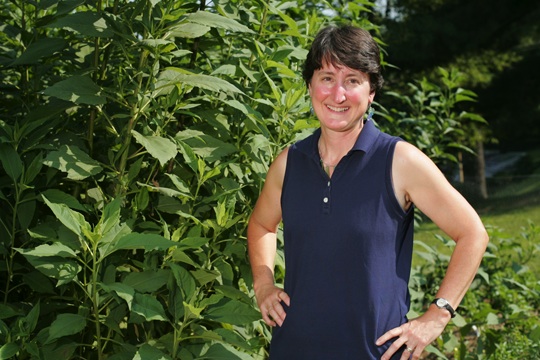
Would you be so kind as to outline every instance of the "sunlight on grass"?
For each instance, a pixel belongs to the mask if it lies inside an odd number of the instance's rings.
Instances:
[[[489,199],[480,201],[475,206],[485,226],[498,235],[492,241],[499,241],[503,238],[516,240],[523,244],[523,249],[531,250],[536,244],[526,244],[527,241],[540,241],[540,239],[527,240],[522,234],[529,228],[530,222],[540,228],[540,148],[529,152],[524,162],[513,171],[496,175],[491,181],[490,195]],[[452,250],[435,236],[442,236],[447,239],[449,238],[430,221],[426,219],[415,229],[415,240],[420,241],[432,247],[445,255],[450,255]],[[540,256],[536,256],[527,264],[540,280]],[[424,250],[419,244],[415,244],[414,251],[413,264],[422,263],[423,259],[418,253]]]
[[[521,235],[529,226],[529,221],[540,227],[540,204],[533,206],[528,206],[521,208],[518,207],[507,212],[503,212],[499,209],[492,210],[492,214],[488,213],[481,215],[482,220],[485,226],[498,229],[500,234],[507,238],[512,238],[525,240]],[[423,242],[448,255],[451,253],[451,249],[443,245],[441,241],[436,239],[435,235],[440,235],[448,238],[436,225],[429,221],[424,221],[415,231],[415,239]],[[528,265],[535,274],[540,278],[540,257],[536,257]],[[422,261],[416,253],[412,262]],[[423,250],[415,245],[415,252]]]

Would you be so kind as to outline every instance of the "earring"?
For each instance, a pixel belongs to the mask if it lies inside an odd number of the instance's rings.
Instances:
[[[314,115],[314,109],[312,105],[310,108],[310,114],[313,115]]]
[[[374,113],[374,109],[371,103],[370,102],[369,107],[367,113],[366,121],[368,121],[372,120],[373,115]]]

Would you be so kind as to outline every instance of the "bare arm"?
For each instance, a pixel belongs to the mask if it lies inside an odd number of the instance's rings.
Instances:
[[[433,162],[419,150],[413,146],[404,142],[397,143],[393,166],[393,178],[395,193],[403,207],[412,202],[443,231],[456,242],[456,246],[451,257],[446,274],[435,297],[446,298],[454,309],[458,307],[475,276],[488,243],[488,238],[485,228],[476,212],[457,190],[452,187]],[[426,346],[440,335],[451,318],[448,311],[432,305],[424,315],[386,333],[376,343],[380,345],[392,338],[399,337],[381,359],[387,359],[404,344],[409,348],[414,349],[413,359],[418,359]],[[406,351],[404,355],[408,359],[410,354]]]
[[[286,314],[280,302],[284,301],[287,305],[291,305],[288,295],[274,284],[274,265],[277,242],[277,229],[281,219],[281,195],[288,151],[286,148],[276,159],[270,167],[262,190],[249,221],[247,235],[249,257],[253,275],[255,295],[264,320],[269,326],[282,325]]]

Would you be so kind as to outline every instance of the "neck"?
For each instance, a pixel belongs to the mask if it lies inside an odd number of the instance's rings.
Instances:
[[[363,123],[358,127],[345,132],[338,132],[326,129],[327,128],[321,128],[321,135],[318,142],[318,148],[321,159],[327,166],[336,166],[340,159],[350,151],[356,142],[360,133],[363,128]]]

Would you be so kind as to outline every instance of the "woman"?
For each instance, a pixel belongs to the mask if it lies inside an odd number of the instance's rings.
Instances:
[[[379,48],[367,31],[350,26],[324,28],[316,37],[307,57],[303,74],[320,127],[314,134],[284,150],[272,164],[248,225],[248,245],[257,302],[265,322],[274,328],[269,357],[273,360],[327,359],[418,359],[426,346],[440,335],[453,315],[475,275],[488,242],[487,234],[476,212],[448,182],[432,161],[414,146],[379,131],[366,116],[376,93],[382,86]],[[437,299],[422,316],[411,320],[406,318],[410,303],[408,289],[413,243],[413,207],[418,208],[457,242],[444,279],[433,298]],[[284,232],[286,275],[284,290],[275,285],[273,272],[276,247],[276,231],[282,220]]]

